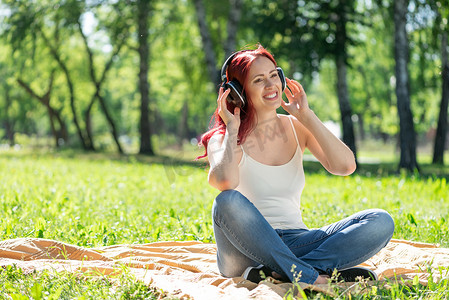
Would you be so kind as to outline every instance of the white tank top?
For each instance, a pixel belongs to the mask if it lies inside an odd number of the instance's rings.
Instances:
[[[302,153],[292,121],[289,117],[297,145],[295,154],[290,161],[282,165],[274,166],[263,164],[255,160],[245,153],[242,146],[243,153],[242,158],[239,164],[239,184],[236,189],[251,201],[274,229],[307,229],[307,226],[303,223],[300,208],[300,202],[301,194],[305,184],[305,179],[302,161]]]

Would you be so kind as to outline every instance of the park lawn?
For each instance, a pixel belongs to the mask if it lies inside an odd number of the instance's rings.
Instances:
[[[0,152],[0,240],[22,237],[36,237],[56,240],[86,247],[95,247],[127,243],[145,243],[169,240],[196,240],[206,242],[214,242],[210,210],[217,191],[207,185],[207,169],[204,163],[196,163],[179,156],[150,158],[135,156],[118,156],[65,152],[43,154],[9,150]],[[389,211],[395,220],[396,227],[394,238],[406,239],[423,242],[438,243],[444,247],[449,247],[449,185],[443,176],[404,175],[387,175],[393,172],[376,172],[373,166],[362,166],[359,173],[346,177],[330,176],[313,162],[306,162],[306,186],[302,199],[303,218],[308,227],[317,227],[340,219],[360,210],[377,207]],[[84,299],[110,298],[115,299],[139,298],[156,299],[164,297],[164,293],[143,285],[126,272],[113,280],[106,277],[83,277],[66,274],[56,276],[48,271],[25,276],[18,269],[8,268],[0,272],[0,298],[11,299],[41,299],[73,298]],[[390,290],[380,289],[372,292],[374,298],[397,298],[404,299],[424,297],[439,299],[449,297],[447,278],[438,284],[427,287],[417,285],[412,287],[393,284]],[[319,294],[310,294],[310,298],[323,296]]]

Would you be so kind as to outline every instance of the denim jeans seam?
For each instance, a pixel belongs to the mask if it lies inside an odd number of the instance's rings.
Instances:
[[[350,261],[343,263],[338,266],[334,267],[338,270],[340,270],[342,265],[343,266],[350,264],[353,266],[355,266],[359,264],[354,264],[354,262],[360,260],[361,258],[365,258],[361,260],[361,262],[365,261],[374,255],[369,254],[365,254],[363,255],[358,257],[358,258],[350,260]],[[351,267],[346,267],[349,268]],[[347,268],[342,268],[345,269]]]
[[[357,261],[363,258],[359,264],[364,261],[365,261],[374,255],[375,254],[371,254],[372,252],[377,253],[380,251],[379,250],[375,251],[371,251],[371,253],[366,253],[363,255],[362,255],[355,259],[352,259],[352,260],[345,263],[339,265],[344,265],[342,266],[349,264],[351,262]],[[381,248],[381,249],[385,247],[388,242],[389,240],[390,242],[391,236],[387,241]],[[352,263],[354,266],[358,264],[356,264]],[[338,267],[337,269],[339,269]]]
[[[281,273],[283,272],[282,269],[275,267],[274,269],[273,266],[269,266],[263,259],[257,256],[242,245],[240,241],[232,231],[223,223],[221,225],[219,224],[214,220],[214,221],[217,225],[218,226],[223,229],[223,227],[230,233],[241,247],[251,256],[250,258],[255,261],[260,262],[261,264],[270,268],[274,271],[277,272],[281,271]],[[312,267],[308,268],[312,271],[317,271]]]
[[[297,245],[293,247],[289,248],[291,249],[295,249],[310,245],[314,243],[318,242],[322,240],[330,237],[336,233],[338,232],[335,232],[331,234],[326,236],[312,241],[308,243],[300,244],[302,245]]]
[[[232,235],[235,240],[239,245],[241,247],[251,256],[253,257],[249,257],[253,260],[262,262],[262,264],[266,265],[263,263],[263,259],[260,258],[254,254],[245,247],[242,244],[235,234],[227,227],[225,223],[222,223],[222,226]],[[217,226],[221,227],[216,221]]]
[[[323,237],[309,242],[310,243],[306,243],[299,245],[294,246],[292,247],[288,247],[291,249],[296,249],[313,244],[314,243],[318,242],[322,240],[330,237],[337,233],[341,232],[339,231],[335,231],[331,234],[327,235]],[[352,220],[357,220],[358,222],[356,223],[360,223],[361,219],[357,218],[353,218]],[[357,224],[355,223],[354,223],[350,225]]]

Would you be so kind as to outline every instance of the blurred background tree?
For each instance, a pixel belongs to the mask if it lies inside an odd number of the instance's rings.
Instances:
[[[432,9],[435,13],[432,29],[432,33],[430,36],[430,44],[434,50],[433,57],[438,57],[437,55],[438,51],[435,49],[440,49],[441,57],[441,65],[439,73],[441,77],[441,99],[439,109],[439,113],[435,139],[434,140],[433,163],[444,164],[444,152],[447,145],[448,121],[449,88],[449,66],[448,51],[449,13],[449,5],[444,5],[443,1],[432,1],[431,4]]]
[[[0,138],[5,145],[25,144],[34,137],[36,147],[79,148],[92,151],[116,151],[122,153],[160,154],[168,147],[178,148],[197,139],[207,128],[216,104],[216,91],[220,82],[219,71],[224,60],[234,51],[260,43],[272,52],[289,77],[300,81],[307,91],[311,107],[322,120],[340,124],[343,139],[359,158],[359,148],[376,141],[376,145],[392,144],[399,152],[398,167],[413,170],[418,168],[416,153],[421,148],[430,153],[428,144],[433,145],[433,162],[443,164],[448,142],[447,131],[449,69],[447,60],[448,2],[439,0],[318,0],[304,1],[234,0],[222,1],[200,0],[126,0],[120,1],[104,0],[24,1],[4,0],[0,6],[0,77]]]

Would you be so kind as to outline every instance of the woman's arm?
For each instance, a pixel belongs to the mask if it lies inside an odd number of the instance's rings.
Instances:
[[[301,123],[302,128],[301,132],[304,132],[303,138],[305,138],[306,146],[311,152],[330,173],[337,175],[348,175],[354,172],[356,168],[355,158],[351,150],[339,139],[329,131],[309,107],[306,94],[301,85],[294,80],[286,79],[291,92],[286,88],[286,93],[289,103],[282,103],[282,106]]]
[[[306,129],[306,146],[310,151],[330,173],[344,176],[352,174],[356,168],[355,158],[353,152],[338,138],[324,126],[324,125],[314,113],[314,112],[310,110],[294,117],[296,117]]]
[[[237,144],[237,134],[227,129],[225,135],[219,135],[217,134],[213,135],[208,145],[208,152],[210,167],[208,177],[208,181],[210,185],[222,191],[224,190],[233,189],[239,185],[239,174],[238,165],[242,154],[240,148]]]
[[[208,144],[208,154],[210,166],[208,177],[209,184],[214,187],[222,191],[229,189],[233,189],[239,185],[239,174],[238,165],[242,155],[241,148],[237,145],[238,136],[238,132],[240,124],[240,109],[236,107],[233,114],[226,108],[226,99],[230,91],[229,89],[223,92],[223,88],[220,88],[219,95],[217,102],[219,109],[218,113],[225,123],[226,125],[226,131],[224,136],[217,134],[213,135]]]

